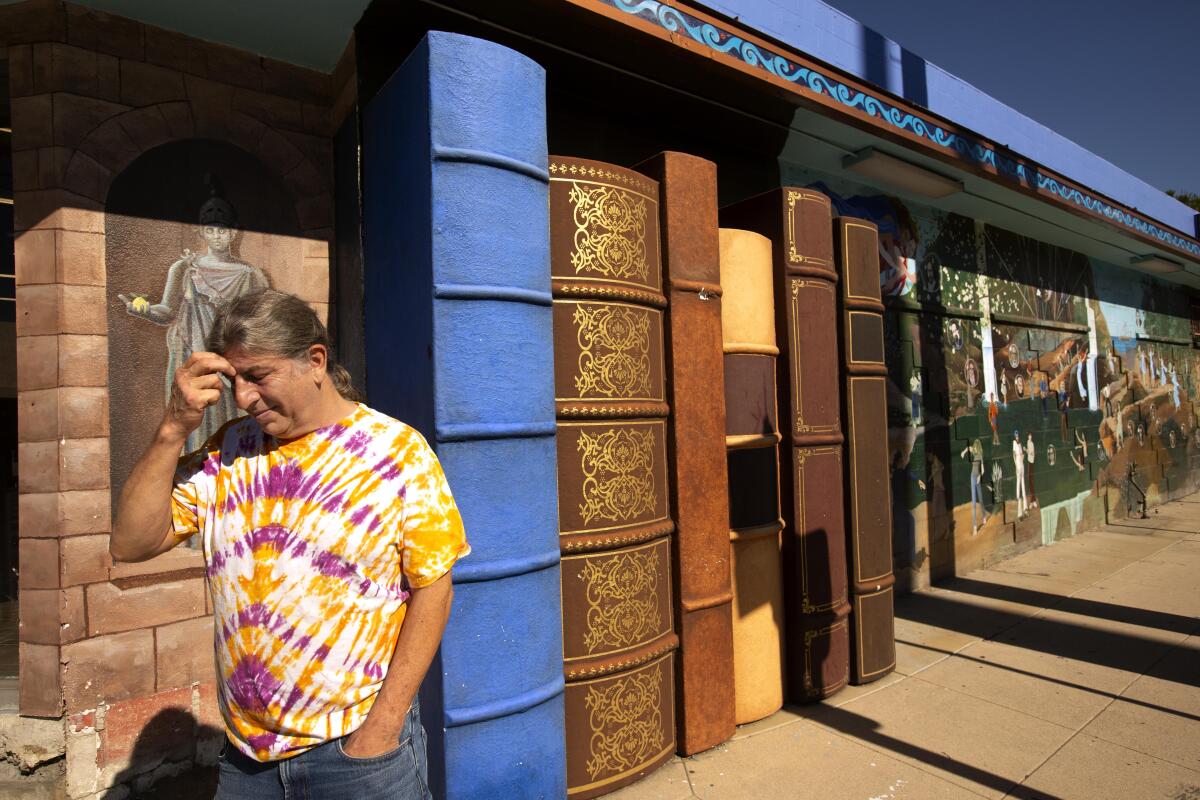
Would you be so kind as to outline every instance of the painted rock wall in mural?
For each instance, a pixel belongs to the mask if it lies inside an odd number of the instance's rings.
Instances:
[[[1109,519],[1122,518],[1143,490],[1152,504],[1195,488],[1200,479],[1200,436],[1194,404],[1200,391],[1200,352],[1191,347],[1187,299],[1155,279],[977,221],[900,201],[845,184],[829,185],[785,166],[785,180],[805,182],[831,196],[837,214],[868,218],[879,227],[880,286],[887,305],[885,333],[894,556],[901,585],[921,586],[934,577],[975,568],[1036,544],[1048,543]]]
[[[120,487],[161,420],[174,370],[203,345],[216,314],[232,300],[257,288],[271,286],[289,292],[304,258],[304,241],[299,237],[293,199],[255,158],[234,147],[213,141],[192,140],[165,145],[144,154],[112,182],[105,221],[110,355],[111,485]],[[201,428],[188,439],[187,448],[199,447],[221,424],[239,414],[231,392],[224,392],[221,402],[209,409]]]

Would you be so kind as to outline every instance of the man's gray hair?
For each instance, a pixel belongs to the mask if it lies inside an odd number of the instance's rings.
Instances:
[[[206,343],[208,350],[220,355],[237,346],[248,353],[278,356],[299,360],[307,359],[309,348],[315,344],[323,345],[329,354],[327,371],[337,391],[347,400],[360,401],[364,398],[353,386],[348,372],[335,361],[326,328],[311,307],[297,296],[270,289],[260,289],[240,296],[217,315]]]

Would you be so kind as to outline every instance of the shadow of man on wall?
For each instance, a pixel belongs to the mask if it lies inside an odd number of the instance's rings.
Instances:
[[[225,740],[224,731],[199,722],[192,713],[176,708],[168,708],[157,713],[142,729],[129,756],[129,765],[118,774],[113,785],[104,796],[105,800],[124,800],[128,798],[158,798],[174,800],[212,800],[217,784],[216,762]]]

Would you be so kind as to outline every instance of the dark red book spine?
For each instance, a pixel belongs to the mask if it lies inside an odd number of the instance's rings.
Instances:
[[[881,678],[895,667],[892,548],[892,527],[887,453],[887,371],[884,358],[883,307],[880,297],[878,262],[878,230],[871,222],[853,218],[838,218],[834,224],[834,238],[841,283],[839,298],[840,346],[844,377],[843,416],[847,435],[845,469],[848,565],[850,572],[848,585],[852,608],[850,619],[851,659],[850,681],[857,685]]]

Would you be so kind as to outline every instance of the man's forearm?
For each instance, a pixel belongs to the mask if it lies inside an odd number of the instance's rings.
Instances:
[[[435,582],[413,592],[408,601],[406,615],[381,690],[364,723],[353,735],[345,748],[353,755],[379,753],[395,747],[395,739],[404,724],[404,718],[438,648],[450,611],[453,592],[450,572]]]
[[[163,551],[171,523],[170,502],[174,475],[180,452],[187,436],[176,426],[164,424],[158,430],[152,443],[134,467],[121,492],[110,542],[110,552],[116,561],[138,561],[147,559]]]

